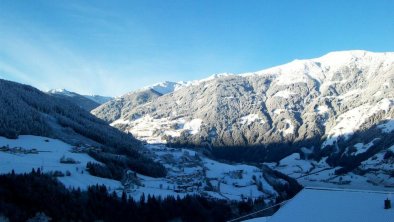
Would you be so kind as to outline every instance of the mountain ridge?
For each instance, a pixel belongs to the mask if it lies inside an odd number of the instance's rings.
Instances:
[[[110,97],[108,97],[97,95],[82,95],[75,92],[72,92],[65,89],[52,89],[45,92],[47,93],[55,96],[69,101],[88,111],[90,111],[96,108],[102,104],[107,102],[114,98]]]

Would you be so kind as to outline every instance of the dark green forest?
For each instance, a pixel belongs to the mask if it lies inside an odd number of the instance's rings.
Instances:
[[[152,196],[143,196],[138,200],[128,198],[126,194],[118,195],[114,192],[110,193],[105,186],[91,186],[85,192],[78,189],[68,189],[49,174],[43,174],[37,169],[28,174],[17,174],[13,173],[0,175],[0,218],[6,218],[12,222],[25,221],[37,215],[43,215],[47,218],[51,218],[51,221],[225,221],[238,216],[252,212],[258,207],[265,207],[264,200],[237,202],[229,202],[221,200],[210,199],[200,196],[186,196],[185,198],[173,197],[159,198]]]

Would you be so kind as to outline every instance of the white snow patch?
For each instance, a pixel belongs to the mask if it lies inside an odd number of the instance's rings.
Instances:
[[[354,153],[356,155],[362,153],[366,151],[367,149],[364,145],[363,143],[358,143],[353,146],[358,150]]]
[[[248,126],[257,121],[258,121],[262,124],[263,124],[266,122],[260,118],[258,114],[250,114],[246,116],[240,118],[240,124],[244,125],[244,124],[248,125]]]
[[[349,91],[348,92],[342,95],[336,97],[341,100],[346,99],[350,99],[356,95],[362,94],[361,93],[362,91],[358,89],[353,90]]]
[[[394,131],[394,120],[392,119],[388,120],[387,121],[387,122],[378,126],[378,128],[380,128],[382,132],[386,133],[390,133]]]
[[[371,108],[370,112],[368,113],[368,117],[372,116],[372,115],[377,113],[378,112],[382,110],[387,113],[394,105],[394,99],[385,98],[385,99],[380,100],[375,106]]]
[[[386,150],[389,150],[393,152],[394,152],[394,145],[389,148]]]
[[[202,119],[194,119],[189,122],[186,122],[184,125],[183,129],[188,130],[189,130],[189,132],[193,135],[197,134],[199,131],[202,123]]]
[[[292,134],[294,133],[294,129],[295,129],[294,125],[293,125],[291,120],[289,119],[285,119],[284,121],[286,124],[285,129],[281,129],[280,131],[285,135]]]
[[[193,119],[188,122],[183,118],[162,118],[156,119],[149,115],[146,115],[142,117],[133,121],[128,122],[128,132],[132,133],[137,138],[148,142],[155,143],[167,143],[163,138],[163,136],[179,137],[184,131],[188,131],[190,134],[194,135],[198,133],[202,124],[202,119]],[[120,123],[123,121],[118,121],[116,122]]]
[[[179,137],[184,129],[185,120],[183,118],[175,119],[164,118],[156,119],[149,115],[146,115],[136,120],[128,122],[129,129],[127,130],[139,139],[148,141],[149,142],[158,142],[162,143],[167,141],[162,140],[162,136],[165,135],[176,137]]]
[[[311,162],[307,160],[304,160],[300,159],[300,157],[299,153],[294,153],[280,160],[280,164],[279,166],[275,166],[277,170],[278,170],[290,176],[295,173],[301,173],[309,171],[312,167]]]
[[[176,100],[175,102],[178,106],[182,104],[181,100]]]
[[[280,115],[279,114],[285,113],[286,110],[284,109],[275,109],[274,111],[273,109],[273,113],[276,115]]]
[[[292,95],[296,95],[297,94],[288,90],[282,90],[284,91],[279,91],[272,96],[275,97],[281,97],[287,99],[291,97]]]
[[[300,160],[300,156],[299,153],[294,153],[286,157],[281,160],[280,159],[280,164],[286,164],[284,165],[293,164],[299,160]]]
[[[374,95],[374,97],[378,97],[382,95],[384,93],[381,91],[376,91],[378,92],[374,93],[373,97]]]
[[[374,141],[378,140],[379,139],[375,139],[373,140],[367,144],[364,145],[363,143],[358,143],[353,146],[357,149],[355,153],[353,154],[356,155],[366,152],[370,147],[372,147],[374,145]]]
[[[345,139],[350,138],[354,133],[364,122],[368,118],[380,111],[383,111],[387,113],[390,108],[394,105],[394,101],[391,99],[383,99],[374,106],[369,104],[365,104],[353,109],[346,112],[337,117],[335,125],[329,130],[327,140],[323,143],[323,147],[329,145],[333,145],[338,138],[345,135]],[[387,127],[392,125],[388,124]]]
[[[328,106],[324,105],[320,106],[318,106],[317,110],[318,114],[323,114],[328,112],[329,110]]]
[[[118,124],[124,124],[125,125],[130,123],[130,121],[129,120],[125,120],[121,118],[119,119],[114,121],[109,125],[114,126]]]

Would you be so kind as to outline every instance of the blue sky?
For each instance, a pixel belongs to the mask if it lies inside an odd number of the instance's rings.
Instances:
[[[376,51],[394,51],[394,1],[390,0],[341,0],[318,1],[306,0],[223,0],[164,0],[151,1],[147,0],[127,1],[43,1],[39,0],[31,1],[0,0],[0,78],[30,84],[44,90],[55,88],[64,88],[81,93],[117,96],[140,87],[166,80],[174,81],[200,79],[216,73],[228,72],[235,73],[255,71],[289,62],[295,59],[318,57],[331,51],[357,49]]]

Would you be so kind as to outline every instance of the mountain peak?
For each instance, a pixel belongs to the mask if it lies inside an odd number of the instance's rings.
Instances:
[[[61,94],[67,96],[75,96],[75,93],[67,90],[65,89],[50,89],[52,90],[48,90],[47,93],[52,94]]]
[[[161,94],[167,94],[175,91],[182,87],[184,84],[181,82],[177,82],[165,81],[163,82],[157,83],[150,86],[143,88],[146,89],[151,89]]]
[[[319,60],[328,62],[332,62],[335,61],[336,63],[341,62],[349,62],[347,61],[362,59],[362,58],[370,60],[386,58],[391,58],[391,60],[394,56],[394,52],[374,52],[363,50],[345,50],[343,51],[336,51],[330,52],[318,58],[311,60]]]

